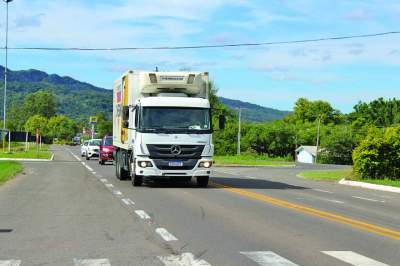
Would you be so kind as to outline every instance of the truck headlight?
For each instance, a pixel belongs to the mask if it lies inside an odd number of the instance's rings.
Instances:
[[[144,168],[148,167],[152,167],[153,166],[151,162],[149,161],[138,161],[138,163],[139,167]]]
[[[212,161],[202,161],[204,162],[200,162],[199,167],[208,168],[210,168],[212,165]]]

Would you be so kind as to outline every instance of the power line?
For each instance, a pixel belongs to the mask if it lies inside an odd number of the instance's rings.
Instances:
[[[216,44],[210,45],[177,46],[166,46],[144,47],[125,47],[103,48],[92,48],[70,47],[8,47],[9,50],[35,50],[58,51],[113,51],[136,50],[175,50],[196,49],[219,48],[239,47],[260,46],[278,45],[287,44],[292,44],[307,43],[329,41],[352,39],[363,38],[378,37],[387,35],[391,35],[400,34],[400,31],[392,31],[388,32],[384,32],[369,34],[328,37],[309,39],[286,41],[265,42],[247,43]],[[6,48],[2,46],[0,49],[3,50]]]

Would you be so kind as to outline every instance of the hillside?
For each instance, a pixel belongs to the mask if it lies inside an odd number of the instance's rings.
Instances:
[[[283,111],[254,104],[237,100],[228,99],[223,97],[219,97],[220,101],[231,108],[234,109],[242,108],[242,119],[246,121],[256,122],[260,122],[278,120],[282,119],[285,116],[291,112],[287,111]]]
[[[56,96],[58,104],[58,108],[57,113],[64,114],[76,120],[85,119],[94,114],[100,111],[104,112],[110,118],[112,111],[112,92],[109,90],[91,85],[91,84],[79,81],[67,76],[61,76],[54,74],[48,74],[42,71],[31,69],[30,70],[12,71],[8,70],[8,94],[7,94],[9,105],[17,105],[21,104],[28,93],[32,93],[42,89],[52,91]],[[280,119],[289,112],[276,110],[245,102],[220,97],[220,101],[232,108],[245,108],[242,112],[244,120],[256,122],[260,122]],[[0,65],[0,77],[4,77],[4,67]],[[0,93],[0,102],[3,103],[3,93]],[[3,84],[1,81],[1,92],[3,89]]]
[[[56,96],[58,104],[58,108],[57,113],[64,114],[74,119],[80,119],[87,118],[97,112],[102,111],[111,116],[112,108],[112,91],[94,86],[90,84],[78,81],[70,77],[64,77],[54,74],[50,75],[41,71],[32,69],[30,70],[14,71],[8,70],[8,91],[7,95],[9,104],[21,104],[27,94],[43,89],[53,92]],[[0,65],[0,77],[4,77],[4,67]],[[3,93],[0,94],[0,102],[3,102]],[[3,84],[1,81],[1,90],[3,90]]]

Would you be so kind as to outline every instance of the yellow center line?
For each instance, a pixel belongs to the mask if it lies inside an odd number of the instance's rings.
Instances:
[[[316,209],[297,204],[283,200],[271,197],[266,195],[253,192],[248,190],[236,188],[212,182],[210,185],[217,188],[221,188],[232,193],[238,194],[242,196],[256,200],[268,203],[284,208],[291,209],[307,214],[321,218],[326,219],[355,227],[362,230],[370,232],[397,240],[400,240],[400,231],[395,230],[383,227],[347,217],[340,215]]]

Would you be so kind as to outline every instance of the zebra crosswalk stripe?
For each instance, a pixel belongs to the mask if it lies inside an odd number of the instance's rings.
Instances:
[[[74,259],[74,266],[111,266],[111,265],[108,259]]]
[[[352,251],[323,251],[321,252],[327,255],[328,255],[352,265],[359,266],[390,266],[388,265],[380,262],[367,257]]]
[[[250,251],[248,252],[240,252],[240,254],[242,254],[262,266],[296,266],[298,265],[286,259],[271,251]]]
[[[181,255],[177,255],[161,256],[158,257],[161,262],[166,266],[211,266],[209,263],[204,260],[200,259],[196,259],[192,253],[182,253]]]
[[[0,260],[0,266],[19,266],[21,262],[20,260]]]

